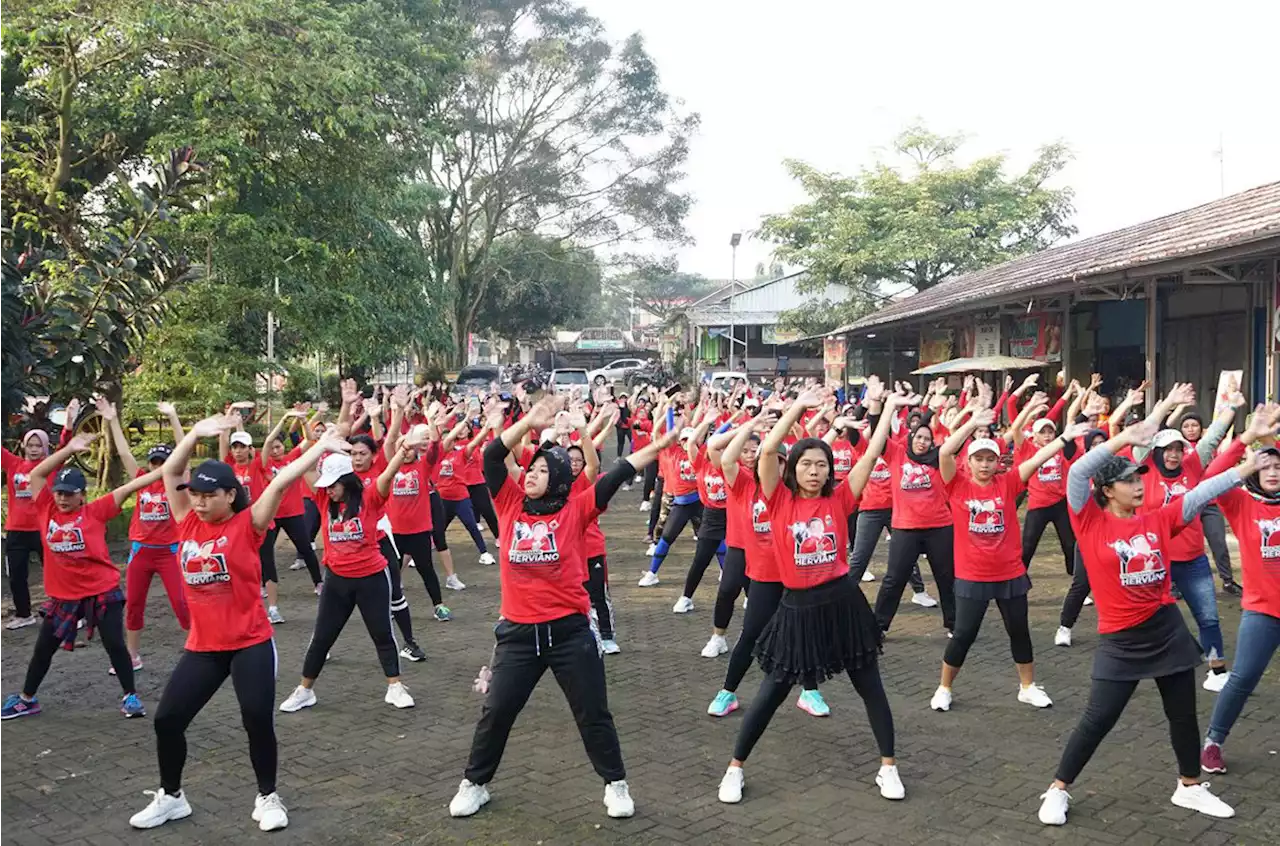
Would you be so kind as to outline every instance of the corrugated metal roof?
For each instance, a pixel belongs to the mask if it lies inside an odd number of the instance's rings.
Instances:
[[[1059,246],[955,278],[888,306],[829,334],[867,329],[918,318],[937,312],[1039,289],[1204,253],[1250,244],[1264,239],[1280,237],[1280,181],[1130,227]]]

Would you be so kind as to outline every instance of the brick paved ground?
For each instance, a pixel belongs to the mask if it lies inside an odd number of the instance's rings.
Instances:
[[[750,761],[746,799],[739,807],[720,805],[715,794],[743,714],[716,721],[704,714],[726,665],[697,655],[709,633],[714,577],[701,587],[693,615],[671,614],[693,544],[679,541],[657,589],[634,586],[644,563],[638,493],[622,493],[606,519],[623,654],[608,658],[609,690],[638,810],[633,820],[609,820],[601,804],[602,787],[590,767],[558,687],[546,676],[517,724],[488,807],[471,820],[451,820],[445,808],[460,779],[480,703],[469,687],[478,667],[488,659],[498,600],[496,568],[480,569],[460,533],[451,539],[469,590],[449,597],[457,619],[446,625],[428,620],[424,587],[411,570],[405,583],[430,661],[403,669],[418,706],[402,713],[382,704],[383,683],[363,627],[353,618],[317,686],[320,704],[299,714],[279,715],[280,789],[291,811],[290,829],[269,837],[273,843],[619,843],[1031,843],[1280,843],[1280,800],[1273,786],[1280,767],[1275,666],[1237,725],[1228,749],[1231,774],[1215,778],[1215,787],[1239,812],[1234,821],[1216,822],[1169,805],[1176,770],[1156,689],[1145,683],[1079,783],[1069,826],[1050,830],[1035,822],[1036,804],[1087,697],[1094,614],[1086,607],[1071,650],[1050,645],[1066,581],[1054,556],[1043,555],[1033,567],[1032,615],[1040,678],[1057,705],[1041,712],[1015,702],[1016,680],[998,618],[993,610],[960,679],[951,713],[928,711],[944,643],[938,611],[903,605],[881,668],[894,710],[906,802],[882,801],[873,783],[878,758],[860,702],[845,679],[824,684],[833,716],[817,721],[788,704],[779,713]],[[3,839],[6,844],[226,843],[267,841],[248,820],[255,789],[233,695],[228,683],[191,728],[185,786],[195,811],[191,818],[142,835],[126,824],[157,782],[150,720],[124,721],[114,709],[119,693],[97,642],[72,654],[59,653],[41,695],[45,714],[3,726]],[[283,571],[289,557],[281,547],[283,609],[290,621],[276,629],[281,664],[277,702],[296,684],[314,607],[305,573]],[[138,687],[147,707],[154,708],[182,641],[157,586]],[[36,629],[2,633],[4,692],[19,686]],[[1239,616],[1238,601],[1226,597],[1220,606],[1230,649]],[[1207,725],[1213,694],[1199,693],[1201,728]],[[760,678],[753,669],[739,691],[748,703]]]

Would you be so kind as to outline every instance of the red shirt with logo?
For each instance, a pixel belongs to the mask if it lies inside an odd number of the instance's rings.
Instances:
[[[254,482],[256,488],[254,495],[259,496],[282,469],[302,456],[304,448],[300,445],[287,452],[282,458],[267,458],[265,467],[260,458],[254,460],[257,470]],[[300,479],[289,486],[283,494],[276,514],[276,518],[286,518],[304,515],[304,480]]]
[[[111,560],[106,541],[106,524],[121,511],[111,494],[100,497],[72,512],[64,513],[58,510],[50,488],[47,484],[34,499],[34,506],[39,511],[44,550],[43,563],[45,592],[51,599],[75,600],[94,596],[120,588],[120,571]]]
[[[652,439],[653,422],[646,413],[639,416],[633,416],[630,425],[633,451],[638,451],[651,443]]]
[[[332,511],[327,489],[318,489],[313,495],[321,517],[322,527],[325,533],[323,564],[339,576],[357,578],[377,573],[388,566],[380,550],[378,540],[386,534],[375,528],[386,510],[386,501],[379,493],[375,484],[366,483],[362,496],[362,502],[358,514],[353,518],[345,519],[339,510],[336,517]]]
[[[592,520],[587,527],[586,536],[586,556],[590,558],[601,557],[606,554],[606,539],[597,519]],[[580,473],[574,480],[571,490],[571,494],[576,495],[581,494],[593,488],[594,483],[588,480],[585,473]]]
[[[1143,511],[1157,510],[1181,498],[1200,482],[1204,474],[1199,455],[1192,450],[1187,450],[1178,474],[1171,478],[1164,476],[1155,465],[1154,454],[1149,454],[1142,463],[1151,468],[1142,477],[1144,488]],[[1180,562],[1191,561],[1204,554],[1205,538],[1201,520],[1198,513],[1171,542],[1169,548],[1170,560]]]
[[[996,474],[988,485],[981,485],[968,474],[956,474],[947,486],[954,529],[954,557],[956,578],[976,582],[999,582],[1017,578],[1027,572],[1021,561],[1021,536],[1018,522],[1016,498],[1025,487],[1018,472]]]
[[[129,538],[132,542],[157,546],[170,546],[178,541],[178,528],[172,517],[163,479],[159,479],[139,491],[135,494],[135,505],[130,523]],[[150,471],[139,468],[134,478],[145,475]]]
[[[904,444],[890,440],[886,445],[884,458],[890,469],[892,490],[892,528],[903,529],[916,529],[931,528],[952,525],[948,498],[940,472],[937,467],[912,461]]]
[[[244,509],[227,520],[219,523],[205,522],[192,510],[177,527],[179,542],[179,558],[184,580],[184,593],[190,613],[190,627],[185,649],[195,652],[216,652],[243,649],[270,639],[274,633],[260,599],[261,566],[258,551],[266,534],[255,530],[250,509]]]
[[[1071,462],[1059,451],[1038,468],[1026,484],[1027,495],[1027,508],[1034,509],[1049,507],[1065,499],[1066,495],[1066,480]],[[1015,454],[1014,468],[1031,458],[1041,449],[1030,439],[1025,439]],[[1077,446],[1076,456],[1082,454],[1082,450]]]
[[[434,467],[434,457],[439,455],[437,446],[433,443],[424,455],[420,454],[411,461],[405,461],[392,479],[390,494],[387,500],[386,511],[395,533],[399,535],[413,534],[431,531],[433,527],[429,493],[429,483]]]
[[[846,437],[842,436],[830,444],[833,456],[833,471],[838,482],[845,482],[854,465],[865,451],[865,439],[860,439],[860,443],[864,448],[859,451]]]
[[[542,623],[572,615],[589,613],[590,601],[584,585],[588,578],[585,553],[587,526],[602,513],[596,506],[594,486],[585,487],[580,494],[571,495],[561,510],[549,515],[535,515],[524,512],[524,488],[509,476],[495,498],[495,507],[499,520],[499,558],[502,589],[500,613],[503,618],[519,624]]]
[[[41,461],[30,461],[4,448],[0,453],[3,471],[6,476],[7,500],[8,505],[5,526],[6,531],[42,531],[40,508],[36,508],[30,488],[30,473]],[[49,479],[53,479],[61,468],[61,464],[49,474]]]
[[[1280,506],[1257,499],[1244,487],[1235,487],[1216,499],[1239,542],[1242,576],[1241,608],[1280,619]],[[1206,471],[1208,477],[1236,466],[1243,457],[1246,448],[1237,438],[1214,460]]]
[[[664,482],[664,492],[677,496],[696,492],[698,475],[682,444],[673,444],[663,449],[659,456],[659,463]]]
[[[470,457],[466,457],[462,475],[463,484],[468,487],[485,483],[483,475],[483,450],[493,438],[491,431],[485,441],[472,451]],[[463,452],[465,458],[465,445]]]
[[[849,569],[848,561],[847,518],[858,510],[858,500],[846,484],[838,485],[831,496],[812,498],[798,497],[779,482],[772,496],[766,499],[780,581],[789,589],[807,589],[847,576]]]
[[[860,510],[866,511],[888,509],[893,507],[893,486],[891,469],[882,454],[875,461],[864,489],[860,504]]]
[[[729,485],[729,496],[727,518],[727,527],[739,526],[736,530],[739,542],[734,545],[744,550],[747,578],[757,582],[780,582],[768,508],[756,480],[747,467],[740,467],[734,482]]]
[[[719,463],[710,459],[707,448],[703,446],[698,453],[694,466],[699,497],[703,505],[708,508],[725,509],[727,505],[727,493],[723,470]]]
[[[1097,608],[1099,634],[1106,634],[1128,629],[1145,622],[1163,605],[1172,604],[1169,569],[1171,540],[1184,526],[1181,502],[1174,502],[1157,510],[1145,512],[1128,519],[1117,517],[1102,509],[1091,496],[1079,513],[1070,510],[1070,516]]]
[[[456,445],[442,453],[436,465],[433,477],[437,490],[443,499],[456,502],[470,498],[466,485],[465,476],[468,461],[464,454],[464,447]]]
[[[255,452],[251,450],[249,462],[245,464],[235,463],[234,459],[226,462],[231,466],[239,484],[244,487],[248,495],[250,504],[255,502],[264,486],[261,461]]]

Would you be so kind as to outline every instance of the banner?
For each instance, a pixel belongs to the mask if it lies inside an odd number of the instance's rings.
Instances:
[[[1000,322],[996,322],[976,324],[974,331],[974,344],[972,356],[977,357],[989,357],[1001,355],[1000,336]]]
[[[953,331],[947,329],[921,330],[918,359],[919,367],[924,367],[951,360],[953,350]]]
[[[1273,279],[1273,314],[1272,318],[1273,346],[1273,353],[1280,353],[1280,258],[1274,262]]]
[[[1018,358],[1036,359],[1047,362],[1057,362],[1061,360],[1061,336],[1062,330],[1061,313],[1041,313],[1014,317],[1010,322],[1009,355]],[[997,325],[997,347],[999,329]]]
[[[846,361],[846,340],[844,336],[837,336],[824,338],[824,373],[827,387],[839,388],[844,386],[844,380]]]
[[[775,345],[792,343],[804,337],[804,333],[796,329],[781,329],[776,326],[766,325],[761,328],[762,343]]]

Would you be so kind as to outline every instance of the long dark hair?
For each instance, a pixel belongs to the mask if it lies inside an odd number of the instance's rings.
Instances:
[[[836,481],[834,473],[834,462],[832,449],[824,440],[816,438],[806,438],[799,441],[788,450],[787,458],[782,482],[794,495],[799,493],[796,477],[796,466],[801,456],[810,449],[816,449],[821,450],[828,462],[828,476],[819,495],[825,497],[831,496],[836,486]]]
[[[364,485],[361,477],[354,473],[348,473],[338,478],[334,484],[342,484],[344,490],[341,502],[329,500],[329,511],[330,519],[341,517],[345,519],[353,519],[358,515],[362,504],[362,497]]]

